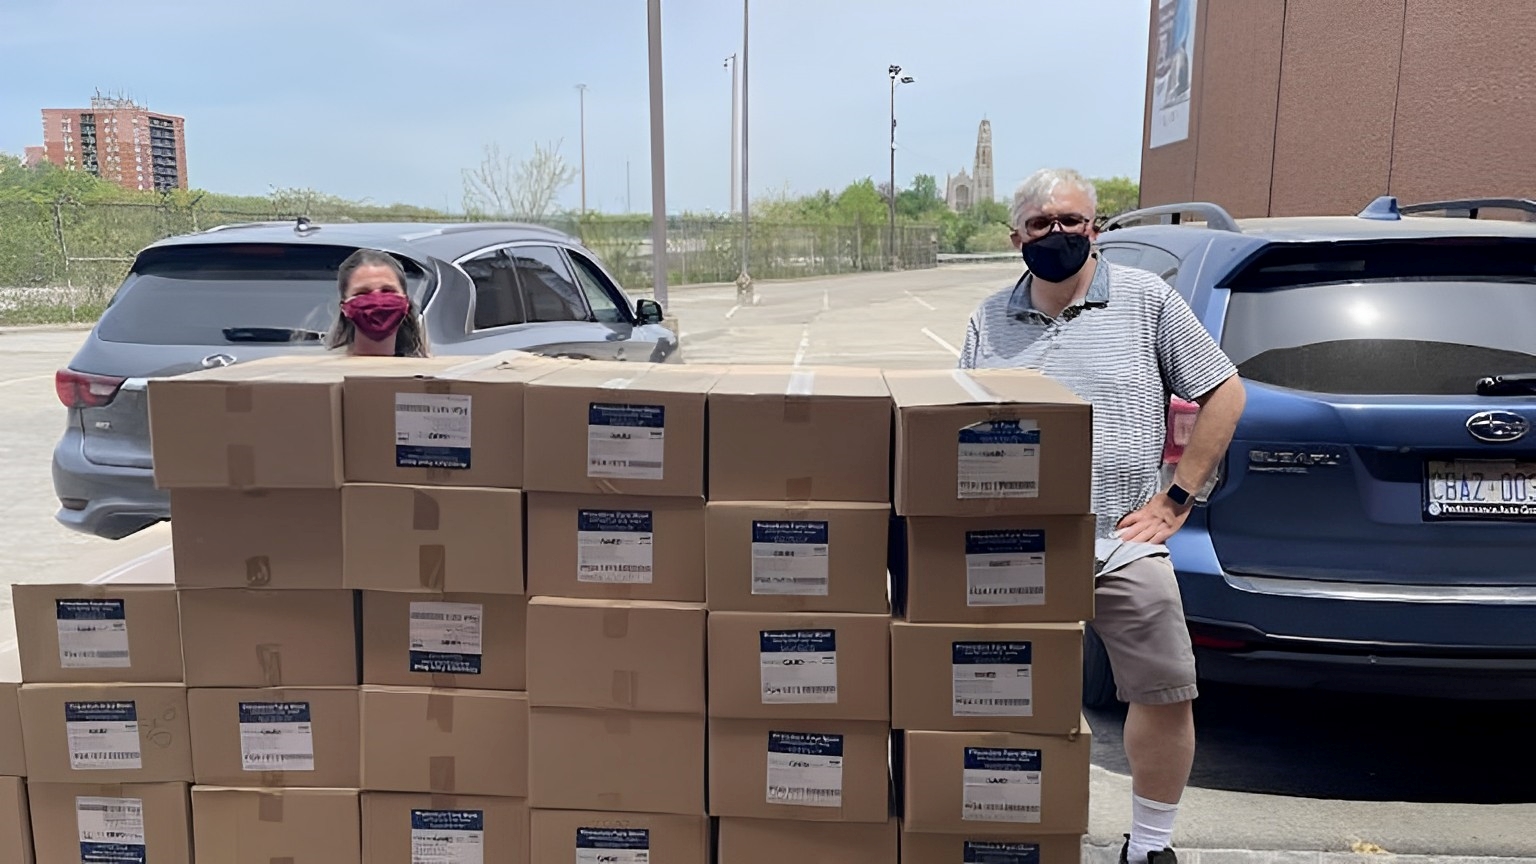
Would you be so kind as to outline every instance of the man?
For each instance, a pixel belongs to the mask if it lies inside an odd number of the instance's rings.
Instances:
[[[1011,210],[1012,238],[1029,271],[1014,286],[986,299],[971,317],[960,359],[961,368],[1031,368],[1056,379],[1093,404],[1093,508],[1097,518],[1096,631],[1105,644],[1121,700],[1129,703],[1123,738],[1133,780],[1133,824],[1120,860],[1132,864],[1177,864],[1170,845],[1175,814],[1192,765],[1195,741],[1192,702],[1197,695],[1194,659],[1175,577],[1164,542],[1185,523],[1196,493],[1205,486],[1228,447],[1246,399],[1235,368],[1175,291],[1153,273],[1106,262],[1094,251],[1096,196],[1093,185],[1073,170],[1041,170],[1018,187]],[[1163,487],[1160,472],[1170,391],[1202,408],[1171,485]]]

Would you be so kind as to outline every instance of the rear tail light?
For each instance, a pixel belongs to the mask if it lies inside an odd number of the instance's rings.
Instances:
[[[57,397],[66,408],[96,408],[103,407],[111,403],[126,379],[121,377],[97,375],[78,372],[68,369],[57,371],[55,379]]]

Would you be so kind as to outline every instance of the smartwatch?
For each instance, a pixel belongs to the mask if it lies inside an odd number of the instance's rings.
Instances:
[[[1165,494],[1175,505],[1182,508],[1188,506],[1192,499],[1191,493],[1180,486],[1176,483],[1172,483]]]

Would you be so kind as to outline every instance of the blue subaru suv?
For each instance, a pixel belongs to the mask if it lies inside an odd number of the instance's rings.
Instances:
[[[1193,203],[1146,208],[1111,219],[1099,239],[1105,259],[1157,272],[1181,294],[1238,367],[1247,387],[1247,408],[1214,484],[1170,545],[1202,680],[1258,685],[1461,698],[1514,699],[1536,696],[1536,360],[1536,200],[1482,199],[1403,205],[1385,196],[1355,216],[1236,220],[1215,204]],[[1097,708],[1113,702],[1113,680],[1100,643],[1089,637],[1086,700]],[[1168,463],[1178,459],[1178,435],[1193,405],[1170,411]],[[1519,221],[1486,218],[1490,210],[1515,214]]]

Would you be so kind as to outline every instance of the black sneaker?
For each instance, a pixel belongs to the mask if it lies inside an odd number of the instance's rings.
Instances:
[[[1166,848],[1161,851],[1156,851],[1148,854],[1146,864],[1177,864],[1177,856],[1171,848]],[[1120,864],[1128,864],[1128,853],[1129,835],[1123,835],[1125,839],[1119,858]]]

